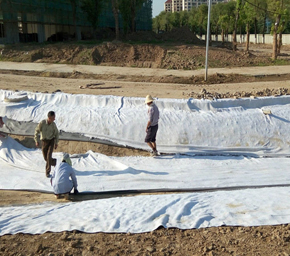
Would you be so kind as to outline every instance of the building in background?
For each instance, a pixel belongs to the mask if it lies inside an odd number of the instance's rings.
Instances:
[[[83,38],[83,35],[94,32],[91,24],[88,20],[86,15],[81,8],[78,0],[76,5],[72,5],[73,1],[69,0],[0,0],[0,43],[4,44],[8,43],[29,42],[43,42],[52,39],[56,36],[68,37],[71,36],[79,40]],[[146,0],[139,11],[137,11],[135,22],[135,27],[137,31],[152,31],[152,0]],[[99,28],[109,28],[113,30],[115,29],[115,21],[112,10],[111,1],[107,1],[105,6],[99,18]],[[119,15],[120,30],[123,28],[121,15]]]
[[[172,10],[172,0],[167,0],[164,4],[164,8],[165,12],[171,12]]]
[[[185,0],[173,0],[172,3],[172,12],[179,12],[183,10],[183,1]]]
[[[197,7],[203,4],[208,4],[209,1],[207,0],[167,0],[164,5],[164,9],[166,12],[170,12],[189,11],[192,7]],[[229,0],[212,0],[212,4],[216,4],[220,2],[229,2]]]

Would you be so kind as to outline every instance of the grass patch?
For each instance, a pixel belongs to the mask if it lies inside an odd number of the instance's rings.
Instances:
[[[276,59],[278,60],[273,60],[273,65],[289,65],[290,63],[290,61],[288,60],[280,59]]]

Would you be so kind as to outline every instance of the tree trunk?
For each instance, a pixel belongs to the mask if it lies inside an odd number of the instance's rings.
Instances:
[[[232,40],[233,46],[233,51],[236,51],[237,50],[237,46],[236,33],[236,29],[234,29],[233,34],[233,42]]]
[[[218,40],[218,27],[216,27],[215,38],[216,43]]]
[[[285,25],[285,21],[283,21],[281,25],[281,30],[280,28],[279,35],[277,45],[277,54],[280,54],[282,46],[282,34],[284,29],[283,29]]]
[[[263,44],[265,44],[265,39],[266,27],[266,23],[267,19],[266,14],[264,18],[263,31]]]
[[[136,9],[136,0],[132,0],[131,3],[131,32],[135,32],[136,28],[135,30],[135,25]]]
[[[255,37],[255,44],[257,44],[257,18],[255,18],[254,23]]]
[[[282,33],[280,30],[279,35],[277,39],[277,55],[281,53],[282,41]]]
[[[75,39],[77,39],[77,29],[76,14],[76,3],[75,1],[71,1],[72,8],[73,20],[75,35]]]
[[[239,18],[239,14],[240,10],[239,7],[236,14],[235,24],[234,24],[233,39],[233,51],[236,51],[237,49],[237,41],[236,36],[237,30],[237,26]]]
[[[225,41],[225,35],[224,30],[223,28],[221,33],[222,39],[222,43],[226,42]]]
[[[246,26],[247,33],[246,42],[246,51],[248,52],[249,51],[250,39],[250,28],[249,21]]]
[[[200,26],[200,32],[199,30],[200,39],[202,39],[202,33],[203,35],[202,30],[202,26]]]
[[[274,24],[273,39],[273,48],[272,59],[275,60],[277,59],[277,34],[279,23],[280,23],[281,15],[278,15],[276,19],[275,26]]]
[[[116,40],[119,40],[120,39],[119,26],[119,15],[118,4],[118,0],[112,0],[112,5],[113,13],[115,21],[115,28]]]
[[[272,59],[275,60],[277,59],[277,33],[275,30],[273,33],[273,48]]]

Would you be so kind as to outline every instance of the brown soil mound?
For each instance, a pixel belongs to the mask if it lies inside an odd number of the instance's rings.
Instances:
[[[93,48],[92,55],[92,60],[94,64],[98,64],[114,66],[125,66],[148,67],[146,68],[155,67],[160,67],[165,54],[165,50],[159,46],[146,44],[140,45],[133,45],[122,43],[104,43],[100,45]]]
[[[28,62],[57,63],[77,64],[98,65],[103,65],[152,68],[181,69],[192,70],[204,67],[205,59],[205,46],[187,45],[162,46],[151,44],[146,44],[134,45],[126,43],[116,42],[105,42],[94,47],[90,46],[71,44],[55,44],[43,46],[37,45],[32,49],[28,46],[21,46],[19,49],[14,46],[6,47],[2,50],[1,60],[11,61]],[[272,63],[271,58],[252,55],[244,52],[234,52],[228,49],[222,48],[210,48],[209,53],[209,67],[246,66],[253,66],[261,63],[270,65]]]
[[[205,61],[205,50],[204,41],[200,41],[188,28],[181,28],[158,35],[152,32],[140,32],[129,35],[127,43],[116,41],[93,44],[93,42],[79,42],[59,43],[43,45],[44,44],[28,44],[3,46],[1,50],[0,60],[8,61],[29,62],[60,63],[74,64],[101,65],[136,67],[193,70],[203,68]],[[221,67],[237,67],[267,65],[273,65],[269,53],[263,55],[259,52],[234,51],[221,45],[209,48],[209,68]],[[290,64],[290,58],[287,54],[279,57],[284,60],[283,64]],[[155,43],[134,43],[135,40],[146,41],[155,41]]]

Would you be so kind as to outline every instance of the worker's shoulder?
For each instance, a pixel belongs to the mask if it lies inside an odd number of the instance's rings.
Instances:
[[[43,120],[38,123],[38,127],[40,128],[44,125],[46,124],[46,120],[45,119]]]

